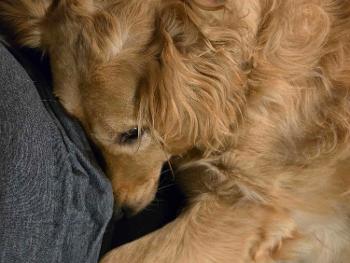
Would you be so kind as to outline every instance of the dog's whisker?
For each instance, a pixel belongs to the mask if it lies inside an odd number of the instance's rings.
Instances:
[[[172,170],[171,169],[167,169],[162,171],[161,171],[160,175],[163,175],[168,173]],[[164,180],[165,180],[165,179],[164,178]]]
[[[171,184],[170,184],[163,186],[159,188],[158,187],[158,191],[162,191],[163,190],[171,187],[177,184],[173,183]]]
[[[152,207],[156,206],[158,208],[160,207],[161,203],[165,203],[166,201],[167,200],[163,200],[159,198],[155,198],[150,205]]]
[[[170,170],[171,172],[173,180],[175,177],[175,173],[172,167],[172,165],[169,159],[168,158],[168,162],[167,160],[169,167]]]

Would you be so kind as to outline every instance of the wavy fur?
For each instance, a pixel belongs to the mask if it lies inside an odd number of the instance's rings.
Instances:
[[[191,1],[171,0],[127,1],[120,0],[60,1],[48,7],[50,1],[0,0],[1,21],[14,30],[17,41],[21,44],[47,49],[52,61],[56,93],[68,111],[80,120],[104,153],[117,201],[139,210],[149,203],[154,195],[162,162],[169,158],[175,169],[176,177],[188,197],[188,206],[176,220],[159,230],[109,253],[101,262],[170,263],[180,262],[291,263],[345,263],[349,262],[350,230],[350,142],[350,0],[261,0],[241,1],[197,0]],[[132,125],[144,128],[145,133],[137,145],[117,145],[114,137]],[[60,46],[54,41],[64,39]]]

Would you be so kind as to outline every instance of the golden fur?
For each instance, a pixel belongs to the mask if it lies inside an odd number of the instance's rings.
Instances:
[[[110,252],[101,262],[189,263],[224,262],[245,263],[347,263],[350,259],[350,94],[350,0],[145,0],[0,0],[0,17],[19,44],[40,48],[49,54],[53,72],[55,92],[68,112],[79,119],[104,154],[117,201],[138,211],[146,206],[154,196],[162,163],[170,158],[175,170],[176,178],[188,196],[188,206],[176,220],[159,230]],[[137,143],[125,145],[116,140],[121,133],[138,126],[145,131]]]

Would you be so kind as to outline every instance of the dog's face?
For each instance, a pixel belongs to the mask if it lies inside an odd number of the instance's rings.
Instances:
[[[67,0],[54,2],[50,4],[46,1],[21,4],[26,13],[33,5],[37,5],[32,17],[38,16],[37,21],[26,24],[22,23],[15,24],[19,39],[24,44],[41,47],[47,51],[51,61],[55,92],[68,112],[80,120],[88,134],[101,150],[106,161],[108,174],[111,180],[117,203],[127,207],[136,212],[145,207],[153,198],[155,194],[162,165],[170,156],[184,153],[194,147],[214,150],[222,146],[225,138],[236,121],[242,101],[241,81],[237,69],[239,65],[232,58],[235,49],[227,46],[230,41],[230,31],[219,32],[217,24],[209,25],[206,20],[215,21],[215,17],[207,14],[219,8],[224,1],[210,0],[185,1],[181,0],[149,0],[145,1],[133,0]],[[0,12],[6,11],[6,5],[11,6],[13,2],[9,1],[0,5]],[[205,33],[215,32],[213,39],[206,38]],[[236,101],[228,100],[228,97],[237,99]]]
[[[80,93],[82,99],[77,110],[81,112],[76,114],[93,141],[97,144],[105,159],[107,166],[107,172],[112,182],[115,197],[119,204],[127,207],[132,211],[138,211],[147,205],[153,198],[156,191],[160,170],[167,156],[160,143],[156,141],[148,124],[144,121],[138,119],[138,92],[143,80],[139,70],[135,70],[133,65],[128,65],[128,61],[116,59],[108,62],[89,72],[92,78],[83,85],[85,90]],[[140,63],[144,57],[137,57],[133,58]]]
[[[80,120],[89,136],[94,141],[101,151],[107,164],[107,174],[111,180],[116,201],[119,205],[127,207],[129,211],[137,212],[143,208],[154,198],[162,165],[167,159],[167,155],[160,142],[156,140],[152,130],[145,118],[140,118],[139,113],[140,89],[147,88],[146,78],[150,67],[156,63],[156,51],[153,42],[156,2],[150,0],[148,4],[142,1],[102,1],[99,6],[87,5],[83,2],[76,5],[57,7],[48,19],[48,26],[46,30],[52,32],[47,40],[53,69],[55,92],[68,112]],[[65,21],[62,16],[69,13]],[[50,22],[55,20],[57,16],[58,23]]]

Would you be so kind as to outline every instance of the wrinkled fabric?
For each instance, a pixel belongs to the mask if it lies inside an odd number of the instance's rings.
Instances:
[[[30,64],[31,60],[15,52],[10,52],[2,43],[0,49],[0,262],[9,263],[23,262],[27,263],[80,262],[88,263],[97,262],[104,232],[113,210],[113,196],[111,186],[94,159],[93,153],[81,127],[78,122],[68,117],[52,95],[46,80]]]

